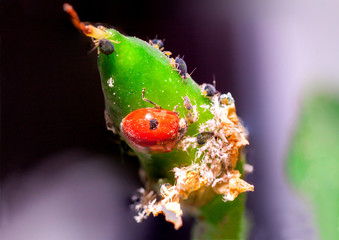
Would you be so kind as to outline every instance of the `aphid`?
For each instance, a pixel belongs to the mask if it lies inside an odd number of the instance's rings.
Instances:
[[[149,40],[149,44],[150,44],[161,51],[168,57],[173,54],[169,51],[163,51],[164,49],[164,40],[160,40],[160,39],[155,38],[151,40]]]
[[[184,105],[185,107],[188,111],[186,117],[187,121],[191,124],[195,122],[194,117],[191,111],[193,108],[193,107],[188,96],[186,96],[182,99],[184,100]]]
[[[207,83],[203,84],[202,85],[201,87],[202,91],[202,95],[209,97],[210,97],[214,96],[217,92],[215,87],[211,84],[205,84]]]
[[[183,79],[187,79],[187,66],[185,62],[182,58],[178,57],[176,57],[175,60],[175,64],[176,68],[179,72],[179,73]]]
[[[162,51],[164,48],[164,41],[156,38],[155,38],[151,40],[149,40],[149,43],[156,48]]]
[[[115,50],[113,43],[120,43],[117,41],[115,41],[111,39],[107,39],[112,36],[111,35],[106,29],[105,27],[101,26],[96,27],[90,24],[87,24],[83,22],[81,22],[76,12],[70,4],[66,3],[64,3],[63,8],[66,13],[68,13],[74,26],[81,31],[87,36],[92,38],[95,47],[93,49],[98,48],[98,53],[100,52],[99,51],[108,56],[109,55],[116,51]]]
[[[186,116],[187,121],[191,124],[194,123],[194,118],[191,112],[188,112]]]
[[[143,89],[142,94],[143,100],[154,105],[154,108],[144,108],[138,109],[128,114],[121,122],[121,130],[127,142],[134,147],[143,152],[169,152],[173,150],[176,145],[183,137],[186,133],[188,125],[186,119],[180,119],[177,113],[171,110],[161,109],[161,107],[153,102],[145,98],[145,89]]]
[[[106,39],[100,39],[98,42],[98,47],[101,53],[102,53],[108,56],[109,55],[113,53],[114,51],[115,53],[115,48],[113,44],[110,40]]]
[[[206,143],[207,141],[208,140],[214,136],[214,133],[212,132],[202,132],[198,134],[197,139],[197,143],[200,145],[202,145]]]
[[[184,99],[184,105],[187,110],[191,110],[192,109],[192,105],[188,96],[186,96],[182,99]]]
[[[234,100],[231,94],[232,93],[229,93],[225,94],[221,94],[219,98],[219,100],[221,104],[230,105],[234,103]]]
[[[216,94],[220,94],[219,93],[216,89],[216,82],[214,78],[213,82],[213,86],[212,84],[205,83],[200,86],[202,93],[203,96],[212,97]]]

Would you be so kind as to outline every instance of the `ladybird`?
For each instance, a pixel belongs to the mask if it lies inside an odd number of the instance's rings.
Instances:
[[[153,108],[144,108],[138,109],[128,114],[121,122],[121,130],[127,142],[135,148],[143,152],[169,152],[173,150],[176,145],[186,133],[187,129],[187,121],[184,119],[180,119],[177,113],[171,110],[163,109],[158,105],[144,97],[145,89],[143,89],[143,100],[156,106]]]
[[[99,51],[108,56],[109,55],[113,53],[114,51],[115,53],[115,48],[113,44],[110,40],[104,39],[100,39],[98,43]]]
[[[178,57],[176,57],[175,60],[175,65],[177,69],[179,72],[179,73],[183,79],[187,79],[187,66],[185,62],[182,58]]]

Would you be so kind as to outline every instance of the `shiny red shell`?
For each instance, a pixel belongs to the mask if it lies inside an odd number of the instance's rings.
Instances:
[[[122,132],[126,138],[133,146],[150,151],[170,152],[175,146],[178,140],[179,122],[180,120],[178,115],[172,111],[163,109],[151,108],[143,108],[134,111],[130,113],[122,120],[121,124],[121,128]]]

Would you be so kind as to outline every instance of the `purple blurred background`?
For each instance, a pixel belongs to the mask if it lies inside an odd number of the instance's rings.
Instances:
[[[104,107],[95,52],[87,54],[92,47],[89,40],[82,36],[71,24],[62,10],[63,1],[43,1],[3,0],[1,4],[0,20],[1,24],[1,143],[0,236],[11,239],[188,239],[193,219],[184,219],[184,227],[177,231],[161,217],[151,218],[141,224],[135,224],[129,198],[141,184],[138,178],[138,162],[134,159],[121,159],[119,147],[105,127],[103,112]],[[215,74],[218,91],[231,92],[236,102],[238,114],[243,120],[250,133],[250,145],[247,149],[248,161],[254,165],[254,171],[247,180],[255,185],[255,193],[248,193],[248,215],[252,222],[251,239],[316,239],[317,235],[308,206],[291,193],[284,172],[284,163],[303,97],[307,93],[319,89],[338,93],[339,85],[339,27],[338,1],[222,1],[150,1],[107,0],[98,2],[69,1],[79,13],[81,20],[106,23],[127,34],[147,40],[156,37],[166,39],[164,47],[175,55],[184,55],[190,73],[196,67],[193,77],[198,83],[211,83]]]

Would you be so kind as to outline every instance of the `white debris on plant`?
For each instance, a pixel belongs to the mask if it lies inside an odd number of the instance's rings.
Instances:
[[[199,118],[199,114],[197,109],[197,105],[193,105],[192,108],[192,112],[193,122],[199,121],[198,120]]]
[[[181,216],[183,214],[178,199],[178,193],[173,186],[167,187],[166,185],[162,185],[160,189],[160,197],[162,197],[162,200],[157,202],[156,196],[153,191],[146,192],[146,190],[142,188],[138,190],[138,195],[133,196],[131,200],[136,201],[135,208],[138,214],[134,218],[138,223],[147,218],[151,213],[156,216],[160,213],[164,214],[166,221],[174,223],[175,229],[179,229],[182,225],[182,221]]]
[[[199,133],[212,132],[215,134],[204,142],[204,144],[197,144],[197,137],[188,136],[184,137],[179,143],[177,148],[187,152],[190,148],[196,149],[194,162],[188,166],[173,169],[175,178],[175,182],[173,186],[169,184],[162,185],[160,189],[160,195],[161,199],[157,201],[153,192],[144,193],[144,198],[136,208],[138,212],[137,221],[144,219],[152,213],[155,217],[160,213],[165,215],[166,220],[174,224],[175,229],[181,228],[182,222],[182,212],[180,203],[189,197],[190,193],[208,188],[212,188],[216,194],[222,194],[224,201],[232,201],[242,192],[254,190],[254,186],[241,179],[240,171],[234,170],[239,157],[239,152],[242,147],[248,144],[246,131],[241,124],[236,114],[234,101],[231,95],[227,94],[227,101],[220,103],[219,95],[215,95],[210,106],[200,106],[210,111],[214,117],[199,126]]]
[[[174,224],[175,229],[179,229],[182,225],[182,219],[181,217],[183,213],[181,209],[180,201],[186,199],[190,193],[197,190],[206,184],[206,180],[200,176],[200,173],[198,169],[199,165],[198,164],[194,164],[187,167],[177,168],[173,169],[175,176],[176,181],[175,185],[165,184],[161,185],[160,190],[160,194],[161,200],[157,202],[153,191],[151,191],[148,193],[143,189],[138,194],[142,193],[142,197],[134,197],[140,200],[135,206],[135,208],[138,214],[135,218],[137,222],[141,222],[142,220],[147,218],[151,213],[156,216],[160,213],[164,214],[167,221]]]
[[[108,79],[107,82],[108,86],[111,88],[115,87],[114,86],[114,80],[112,77]]]
[[[138,214],[138,215],[133,218],[139,223],[144,219],[146,219],[154,205],[156,201],[156,196],[154,192],[153,191],[145,192],[147,191],[143,188],[139,188],[137,191],[137,194],[133,195],[132,197],[132,201],[136,203],[135,204],[134,207]]]

